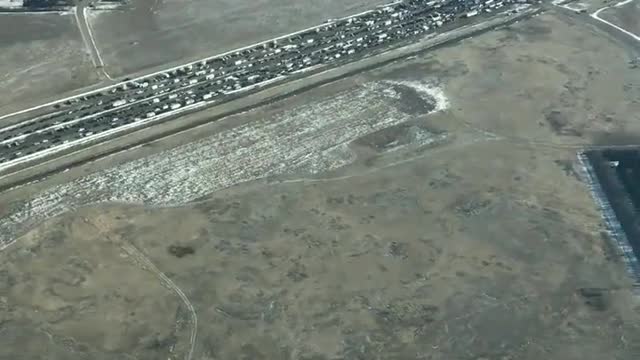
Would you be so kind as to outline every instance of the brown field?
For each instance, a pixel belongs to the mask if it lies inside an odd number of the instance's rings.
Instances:
[[[98,80],[77,28],[73,14],[62,15],[56,14],[23,15],[11,14],[0,14],[0,75],[0,115],[21,109],[30,105],[37,105],[44,100],[73,90],[91,85]]]

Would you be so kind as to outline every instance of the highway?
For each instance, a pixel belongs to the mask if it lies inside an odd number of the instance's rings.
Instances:
[[[77,96],[18,112],[23,114],[35,109],[46,110],[43,115],[0,129],[0,170],[39,158],[157,120],[177,116],[183,112],[219,103],[239,93],[264,86],[319,67],[353,61],[373,51],[384,49],[417,36],[424,36],[462,17],[473,17],[483,12],[488,13],[512,4],[516,0],[486,0],[480,4],[466,0],[446,0],[442,1],[406,0],[382,6],[370,11],[336,20],[329,20],[315,27],[213,57],[123,82]],[[76,10],[77,17],[86,43],[92,42],[91,29],[86,24],[84,13],[79,6]],[[103,64],[94,42],[92,53],[97,67]]]
[[[113,80],[105,70],[105,65],[95,41],[90,25],[87,18],[87,11],[88,7],[92,6],[95,1],[93,0],[78,0],[76,5],[73,10],[78,29],[91,58],[95,68],[98,70],[100,75],[104,75],[109,80]]]

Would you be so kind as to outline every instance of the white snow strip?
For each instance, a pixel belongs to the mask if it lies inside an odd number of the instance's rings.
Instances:
[[[98,4],[93,4],[93,6],[92,10],[118,10],[122,8],[123,6],[119,4],[108,4],[100,3]]]
[[[263,87],[276,82],[284,79],[288,77],[285,77],[287,76],[281,75],[269,80],[268,80],[258,83],[242,88],[234,90],[228,91],[224,91],[224,94],[229,95],[246,91],[252,90],[256,88]]]
[[[294,71],[289,74],[293,75],[296,75],[308,72],[317,70],[326,65],[322,64],[319,64],[317,65],[316,65],[298,70]]]
[[[551,2],[551,3],[556,6],[575,12],[580,12],[589,8],[589,5],[582,3],[577,3],[575,7],[573,5],[573,0],[555,0]]]
[[[14,16],[25,15],[71,15],[73,14],[73,10],[64,10],[62,11],[32,11],[10,12],[0,12],[0,15],[10,15]]]
[[[574,3],[576,4],[571,3],[570,4],[562,5],[560,5],[560,6],[572,11],[577,12],[586,11],[589,7],[589,5],[584,3]]]
[[[632,2],[633,1],[635,0],[625,0],[620,2],[613,6],[616,7],[620,7]]]

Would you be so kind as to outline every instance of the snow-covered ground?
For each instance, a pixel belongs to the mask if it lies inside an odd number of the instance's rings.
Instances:
[[[356,139],[376,131],[411,120],[412,116],[397,110],[393,104],[398,98],[392,87],[399,84],[412,88],[427,101],[436,103],[434,112],[446,109],[449,105],[446,97],[440,88],[421,82],[407,82],[397,83],[385,81],[367,83],[352,90],[345,91],[312,103],[285,111],[273,117],[264,118],[218,133],[207,138],[91,174],[34,195],[32,199],[16,206],[8,217],[0,219],[0,245],[0,249],[9,245],[25,229],[55,215],[87,205],[105,202],[122,202],[160,206],[171,206],[183,204],[232,185],[261,178],[302,170],[314,173],[335,169],[355,161],[355,155],[347,145]]]

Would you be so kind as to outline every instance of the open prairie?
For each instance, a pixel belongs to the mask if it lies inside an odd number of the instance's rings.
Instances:
[[[36,15],[28,14],[0,14],[0,115],[31,105],[36,105],[46,99],[55,98],[60,94],[91,85],[98,80],[76,24],[73,13],[64,14],[53,13]]]
[[[558,10],[485,34],[348,77],[259,108],[168,137],[7,192],[0,195],[0,240],[9,245],[0,255],[0,359],[383,359],[546,359],[573,360],[636,359],[640,353],[640,309],[629,278],[605,232],[600,215],[582,179],[575,152],[587,145],[632,141],[640,136],[640,74],[630,63],[636,52],[574,16]]]

